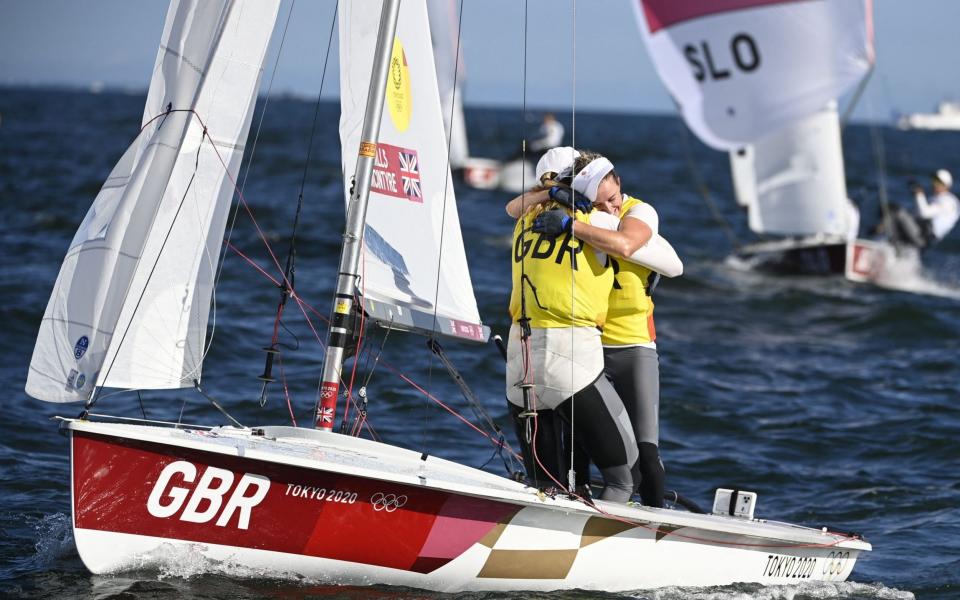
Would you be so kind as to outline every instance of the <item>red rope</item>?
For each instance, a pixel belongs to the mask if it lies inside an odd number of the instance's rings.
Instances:
[[[386,367],[397,375],[401,379],[446,410],[473,429],[485,437],[498,447],[504,447],[518,459],[522,460],[522,458],[510,449],[503,446],[499,440],[494,438],[482,430],[437,398],[432,395],[388,363],[383,363]]]
[[[329,320],[296,293],[281,266],[270,244],[258,223],[237,182],[230,171],[211,137],[207,136],[210,140],[210,145],[221,164],[239,199],[243,205],[268,253],[287,287],[291,298],[295,299],[311,330],[325,353],[326,347],[306,310],[308,310],[329,325]],[[409,384],[498,446],[502,446],[499,440],[495,440],[488,434],[478,428],[461,415],[427,392],[389,364],[384,362],[385,366]],[[252,259],[231,243],[225,240],[226,246],[239,256],[276,286],[281,287],[281,281],[271,275]],[[152,118],[141,127],[138,137],[153,122],[175,112],[188,112],[194,115],[206,133],[207,127],[200,115],[194,109],[178,109],[166,111]],[[357,436],[365,425],[375,438],[379,437],[373,426],[364,414],[356,427]],[[357,364],[356,360],[348,389],[348,401],[360,412],[352,393]],[[295,424],[289,393],[284,375],[283,383],[291,418]],[[274,325],[274,340],[278,334],[279,313]],[[358,342],[358,355],[362,339],[362,331]],[[511,453],[520,460],[520,456],[508,448]],[[282,359],[280,366],[283,377]]]

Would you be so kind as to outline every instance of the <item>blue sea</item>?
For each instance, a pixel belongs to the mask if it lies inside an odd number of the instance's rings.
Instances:
[[[616,163],[626,191],[656,205],[663,232],[686,262],[684,277],[662,282],[655,297],[662,376],[661,437],[668,487],[709,506],[716,486],[757,491],[759,517],[860,532],[874,545],[846,583],[641,590],[626,594],[567,592],[555,596],[666,599],[956,598],[960,587],[960,232],[925,255],[923,272],[905,274],[898,291],[851,283],[837,277],[780,277],[744,270],[727,261],[733,240],[706,204],[711,200],[739,243],[751,240],[743,214],[733,201],[727,156],[698,144],[675,116],[577,113],[575,144],[605,153]],[[68,447],[51,416],[77,416],[79,406],[44,404],[25,395],[23,388],[38,326],[68,243],[109,171],[138,131],[145,97],[135,94],[0,88],[0,308],[4,332],[0,370],[6,390],[0,451],[0,596],[31,598],[436,598],[443,595],[396,588],[344,588],[229,569],[209,573],[202,564],[106,577],[88,575],[77,554],[71,535]],[[336,103],[322,103],[309,164],[305,164],[315,103],[289,98],[272,98],[263,120],[243,194],[277,255],[286,256],[300,186],[305,177],[303,212],[296,243],[296,287],[323,315],[328,312],[344,223]],[[278,289],[235,254],[227,254],[216,296],[216,328],[203,373],[204,388],[244,424],[290,423],[281,385],[273,384],[261,408],[259,381],[279,299]],[[944,166],[960,173],[960,132],[907,132],[853,124],[844,130],[847,182],[868,226],[877,216],[877,188],[883,180],[893,201],[907,202],[907,181]],[[386,441],[503,473],[487,442],[381,366],[369,381],[370,421]],[[507,195],[458,185],[457,202],[480,315],[495,333],[506,333],[511,222],[502,209]],[[309,424],[323,352],[301,313],[290,305],[284,315],[283,346],[284,373],[297,420]],[[223,418],[193,390],[104,396],[96,409],[119,415],[219,424]],[[472,415],[451,379],[418,337],[393,332],[383,345],[383,359],[465,414]],[[533,132],[540,114],[513,109],[467,109],[471,154],[493,158],[511,154],[523,129]],[[489,413],[507,428],[503,395],[503,362],[494,346],[450,343],[445,348]],[[249,216],[240,214],[231,242],[261,265],[272,264]],[[529,598],[531,594],[466,594],[470,598]],[[379,348],[384,333],[375,332],[368,343]],[[568,143],[572,115],[557,113],[568,128]]]

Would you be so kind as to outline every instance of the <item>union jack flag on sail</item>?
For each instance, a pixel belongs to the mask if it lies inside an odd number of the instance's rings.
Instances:
[[[371,180],[371,191],[384,195],[404,199],[416,203],[424,203],[424,197],[421,185],[421,178],[418,154],[416,150],[382,143],[377,146],[377,152]]]
[[[404,194],[411,200],[422,201],[422,193],[420,183],[420,178],[418,158],[415,151],[400,151],[399,155],[401,179]]]

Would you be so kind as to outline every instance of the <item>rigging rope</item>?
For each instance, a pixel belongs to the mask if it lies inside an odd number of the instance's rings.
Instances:
[[[272,93],[273,86],[294,6],[296,0],[292,0],[285,23],[278,48],[277,56],[274,64],[261,112],[250,153],[247,159],[243,179],[239,189],[242,194],[252,166],[253,160],[267,109]],[[228,233],[225,239],[228,245],[231,240],[240,204],[236,201],[232,213]],[[227,254],[225,247],[221,257],[219,266],[214,285],[214,291],[219,284]]]
[[[297,202],[284,270],[284,283],[280,286],[281,296],[278,304],[270,346],[264,349],[266,352],[264,374],[258,378],[263,381],[260,398],[261,407],[265,403],[268,384],[273,381],[271,372],[274,358],[279,356],[278,344],[279,340],[281,319],[291,290],[294,286],[296,266],[296,238],[303,206],[304,193],[320,112],[322,93],[332,41],[333,32],[337,17],[337,2],[334,7],[320,82],[320,88],[317,96],[304,165],[298,192]],[[284,382],[285,394],[288,394],[285,380]]]
[[[681,140],[687,165],[697,190],[711,214],[715,222],[719,225],[726,236],[733,250],[739,250],[741,245],[731,225],[724,217],[716,205],[694,158],[692,146],[689,137],[689,132],[681,117],[679,123],[681,134]]]
[[[576,21],[576,0],[572,0],[572,56],[571,107],[572,111],[571,142],[572,146],[576,149]],[[569,468],[567,473],[568,485],[568,490],[574,490],[576,477],[574,456],[576,444],[575,433],[575,404],[575,400],[571,400],[570,415],[570,437]],[[574,255],[571,253],[571,311],[575,305],[575,273],[572,267]],[[570,331],[571,343],[570,348],[574,348],[574,331],[572,327]],[[571,224],[571,235],[575,235],[576,225],[576,218]],[[574,381],[574,371],[572,360],[570,365],[571,381]],[[571,168],[572,175],[576,175]]]

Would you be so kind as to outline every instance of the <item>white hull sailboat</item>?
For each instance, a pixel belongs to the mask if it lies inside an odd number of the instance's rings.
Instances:
[[[444,126],[449,142],[449,162],[451,169],[461,174],[464,183],[476,189],[501,190],[512,193],[519,193],[535,184],[535,173],[531,161],[522,158],[510,160],[478,157],[470,155],[463,104],[462,82],[465,76],[465,72],[460,44],[460,15],[454,0],[429,0],[428,5],[429,19]]]
[[[710,515],[608,504],[562,493],[550,495],[515,481],[420,452],[333,431],[338,399],[352,394],[341,373],[354,305],[381,326],[467,341],[486,341],[489,332],[480,321],[466,263],[448,167],[424,4],[388,0],[379,15],[340,3],[342,141],[344,170],[357,184],[346,192],[347,226],[316,412],[316,429],[280,426],[208,428],[151,422],[131,423],[90,413],[103,388],[166,389],[199,387],[216,259],[262,67],[278,3],[262,0],[172,1],[139,136],[115,168],[74,239],[44,315],[27,382],[28,394],[50,402],[85,401],[84,417],[60,421],[70,440],[72,522],[80,558],[94,574],[197,562],[252,568],[259,574],[351,585],[388,584],[447,591],[589,589],[615,591],[664,586],[845,580],[869,544],[855,534],[770,522],[752,517],[754,496],[731,490]],[[284,292],[301,303],[292,286]]]
[[[869,543],[847,534],[726,515],[702,515],[667,509],[634,508],[598,501],[593,507],[565,496],[550,497],[514,481],[419,452],[329,432],[287,427],[191,429],[69,420],[62,425],[71,436],[75,540],[83,562],[94,574],[155,566],[186,556],[201,556],[213,563],[235,564],[285,576],[349,585],[390,584],[442,591],[584,589],[618,591],[669,586],[701,586],[748,582],[771,584],[845,580]]]
[[[836,99],[865,77],[874,62],[871,0],[813,0],[806,2],[751,0],[739,3],[698,3],[696,7],[663,0],[643,0],[636,11],[640,28],[660,77],[678,104],[688,127],[709,147],[729,152],[736,200],[747,211],[749,229],[763,240],[738,249],[738,259],[758,268],[787,273],[810,274],[843,273],[847,240],[855,239],[860,217],[847,198]]]
[[[736,201],[747,211],[749,229],[766,240],[741,246],[736,252],[737,258],[755,269],[787,274],[819,275],[844,273],[848,239],[855,239],[859,219],[847,196],[838,114],[835,103],[831,103],[821,111],[760,139],[754,144],[730,153],[731,170]]]

